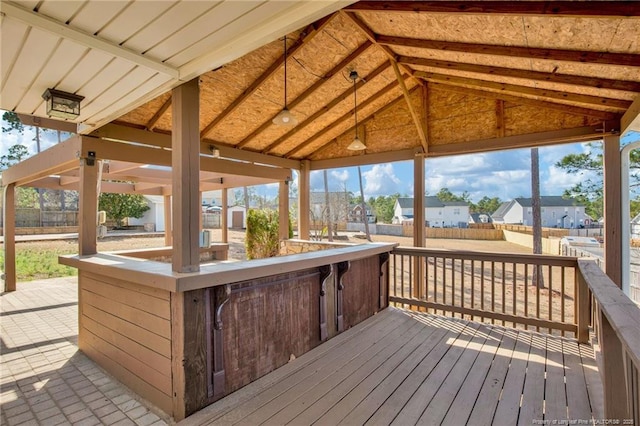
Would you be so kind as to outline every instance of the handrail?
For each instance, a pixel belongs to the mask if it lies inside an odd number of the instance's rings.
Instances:
[[[515,327],[565,334],[569,332],[578,335],[578,290],[576,278],[577,258],[543,255],[457,251],[411,247],[395,247],[390,262],[389,300],[397,305],[476,320],[496,322]]]
[[[597,356],[603,385],[605,417],[611,419],[622,419],[624,424],[640,424],[640,308],[630,299],[604,273],[593,260],[578,259],[579,278],[585,293],[590,293],[592,301],[592,320],[598,349]]]

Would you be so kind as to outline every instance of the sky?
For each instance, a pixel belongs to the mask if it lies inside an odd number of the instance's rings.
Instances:
[[[519,149],[492,153],[470,154],[426,160],[426,180],[425,184],[427,195],[434,195],[442,188],[448,188],[453,194],[461,195],[465,190],[469,193],[472,201],[477,203],[483,196],[497,197],[504,201],[519,197],[530,197],[531,192],[530,171],[530,149]],[[365,198],[390,195],[396,193],[413,197],[413,161],[361,166]],[[567,173],[554,165],[567,154],[585,152],[589,150],[588,144],[564,144],[539,148],[540,167],[541,195],[562,195],[565,189],[572,187],[584,177]],[[357,168],[332,169],[328,171],[329,191],[351,191],[358,196],[359,188]],[[1,133],[0,155],[4,155],[11,146],[19,143],[27,146],[31,154],[36,152],[33,129],[26,128],[24,135],[5,133]],[[313,171],[311,175],[310,187],[312,191],[324,191],[323,171]],[[278,195],[277,183],[255,188],[257,195],[272,198]],[[41,137],[41,147],[45,149],[57,143],[57,132],[45,132]],[[630,132],[621,139],[623,144],[640,140],[640,133]],[[297,184],[297,174],[294,175],[294,185]]]

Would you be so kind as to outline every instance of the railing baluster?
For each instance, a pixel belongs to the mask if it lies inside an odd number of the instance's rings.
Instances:
[[[553,321],[553,274],[551,266],[547,266],[548,274],[548,283],[549,281],[548,290],[548,317],[549,321]],[[552,333],[552,329],[550,327],[547,331],[551,334]]]
[[[495,313],[495,262],[492,261],[491,264],[491,311]],[[495,320],[493,317],[491,320],[491,324],[495,324]]]
[[[475,260],[471,260],[471,272],[470,276],[471,280],[471,306],[474,310],[476,305],[475,300],[475,288],[476,284],[475,275]],[[475,321],[475,317],[473,314],[471,317],[471,321]]]
[[[506,305],[506,289],[505,274],[506,270],[505,267],[506,265],[503,261],[502,266],[502,313],[505,313]],[[502,321],[502,326],[506,325],[504,320],[502,320]]]
[[[481,301],[480,299],[481,305],[481,310],[484,310],[485,295],[484,292],[484,260],[482,260],[481,263],[481,271],[480,269],[481,277]],[[481,317],[481,322],[485,321],[484,317]]]
[[[512,300],[513,298],[512,305],[512,313],[515,317],[517,313],[517,303],[516,294],[517,290],[516,273],[516,262],[512,263]],[[513,327],[516,328],[518,324],[514,323],[513,322]]]
[[[446,304],[446,299],[447,301],[446,294],[446,259],[444,256],[442,259],[442,285],[443,295],[442,293],[443,299],[443,304],[447,305]],[[445,311],[443,311],[443,315],[447,315]]]
[[[528,263],[524,263],[524,318],[528,318],[529,307],[528,304],[528,287],[529,283],[528,276],[529,271],[528,270]],[[529,326],[525,324],[525,329],[528,330]]]
[[[566,319],[565,318],[565,279],[566,271],[564,266],[562,267],[561,268],[561,281],[560,283],[561,287],[560,292],[561,290],[561,302],[560,306],[561,312],[561,322],[564,323]],[[565,333],[564,329],[561,334],[564,337],[566,333]],[[574,275],[578,272],[574,268]]]
[[[455,287],[455,272],[456,264],[455,259],[451,259],[451,286],[452,300],[451,302],[452,306],[456,306]],[[455,312],[452,311],[452,317],[455,317]]]
[[[461,258],[461,284],[460,288],[461,292],[461,305],[464,309],[465,305],[465,299],[466,293],[464,284],[465,282],[465,260]],[[462,316],[463,320],[465,318],[464,313]]]
[[[540,318],[540,283],[543,282],[542,269],[537,263],[533,264],[534,272],[534,276],[536,276],[537,280],[533,280],[533,284],[535,285],[536,289],[536,318]],[[536,331],[539,332],[540,328],[536,325]]]
[[[424,297],[428,302],[429,296],[429,258],[430,257],[426,256],[424,257],[425,263],[424,269],[425,273],[425,280],[424,278],[425,284],[425,292]],[[429,312],[429,309],[427,309],[427,312]]]

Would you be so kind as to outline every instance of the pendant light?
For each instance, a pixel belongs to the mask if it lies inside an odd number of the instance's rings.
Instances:
[[[284,40],[284,107],[282,111],[277,115],[273,118],[272,122],[277,125],[291,126],[295,126],[298,122],[294,115],[291,113],[287,107],[287,38],[285,35]]]
[[[363,142],[359,139],[358,134],[357,104],[357,90],[356,81],[358,78],[358,72],[354,70],[349,73],[349,78],[353,80],[354,88],[354,106],[355,128],[355,136],[353,140],[346,149],[356,151],[365,150],[366,148]]]

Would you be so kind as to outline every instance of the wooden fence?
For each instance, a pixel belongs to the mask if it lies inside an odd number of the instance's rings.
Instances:
[[[504,236],[502,230],[488,229],[454,228],[430,228],[425,228],[426,238],[441,239],[460,239],[483,240],[504,240]],[[413,224],[403,224],[403,236],[408,237],[413,236]]]
[[[508,224],[494,224],[493,225],[496,230],[504,230],[528,234],[533,234],[533,227],[531,226]],[[570,229],[554,228],[542,228],[542,237],[547,238],[551,237],[562,238],[570,235]]]
[[[16,208],[16,227],[53,227],[74,226],[78,225],[78,211],[42,211],[38,209],[32,209]],[[1,214],[0,217],[0,226],[3,226],[3,219]]]

